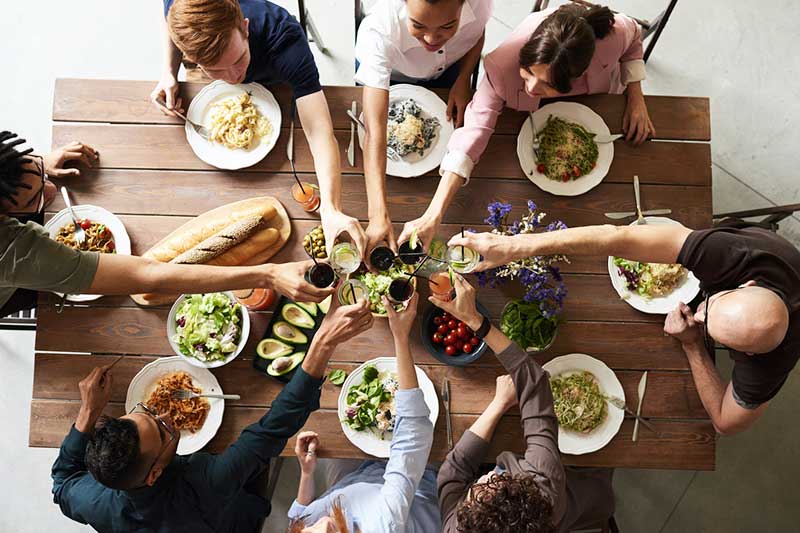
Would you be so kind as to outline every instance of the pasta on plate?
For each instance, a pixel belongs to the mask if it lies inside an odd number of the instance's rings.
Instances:
[[[261,114],[252,100],[250,93],[246,92],[238,96],[224,99],[211,105],[210,112],[210,140],[231,149],[248,149],[270,135],[272,131],[272,126],[269,120]]]
[[[194,385],[191,376],[186,372],[175,372],[159,379],[155,388],[146,402],[147,407],[157,413],[170,416],[174,428],[178,430],[187,430],[193,433],[202,428],[210,409],[210,403],[204,398],[193,398],[186,400],[177,400],[172,397],[173,391],[188,390],[200,394],[203,390]]]
[[[95,222],[84,219],[78,222],[84,230],[85,234],[85,240],[79,244],[75,238],[75,227],[73,223],[66,224],[59,229],[55,237],[56,241],[72,248],[83,251],[106,253],[116,253],[116,247],[113,234],[105,224]]]

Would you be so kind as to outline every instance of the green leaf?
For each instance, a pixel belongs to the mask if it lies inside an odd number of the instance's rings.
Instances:
[[[329,372],[328,379],[333,385],[340,386],[344,383],[348,375],[348,373],[340,369],[336,369]]]

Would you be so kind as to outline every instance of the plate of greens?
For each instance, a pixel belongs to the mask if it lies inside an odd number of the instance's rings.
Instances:
[[[573,102],[556,102],[544,106],[533,113],[540,144],[538,160],[533,150],[533,131],[530,119],[524,121],[517,139],[517,153],[521,167],[527,177],[542,190],[559,196],[576,196],[587,192],[601,183],[607,174],[613,159],[614,149],[613,143],[596,144],[593,139],[596,134],[610,134],[609,128],[601,117],[587,106]]]
[[[610,404],[605,398],[611,397],[620,398],[624,403],[625,395],[621,383],[612,370],[603,362],[588,355],[575,353],[554,358],[542,366],[550,375],[550,384],[554,400],[554,408],[559,424],[558,437],[559,449],[562,453],[574,455],[586,454],[599,450],[609,443],[618,432],[624,419],[624,412]]]
[[[396,264],[389,269],[384,271],[374,272],[361,270],[351,276],[356,279],[364,283],[368,290],[370,303],[370,309],[374,317],[386,318],[388,315],[382,299],[383,296],[388,294],[389,286],[394,279],[407,279],[408,277],[406,273],[413,272],[412,266]],[[409,282],[412,287],[416,287],[416,278],[414,276]],[[396,310],[402,310],[402,305],[396,304]]]
[[[381,357],[366,362],[351,372],[342,386],[338,402],[338,414],[344,434],[351,443],[366,453],[377,457],[388,458],[395,420],[394,399],[397,388],[397,365],[395,357]],[[415,366],[418,382],[430,411],[430,422],[435,425],[439,410],[439,401],[433,384],[421,368]]]

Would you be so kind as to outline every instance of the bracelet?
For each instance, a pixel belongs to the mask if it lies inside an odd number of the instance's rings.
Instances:
[[[483,339],[489,332],[491,328],[491,323],[488,317],[484,316],[481,324],[479,328],[475,332],[475,336],[479,338],[479,339]]]

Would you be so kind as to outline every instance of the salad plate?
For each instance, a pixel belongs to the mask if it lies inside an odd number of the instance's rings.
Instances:
[[[180,357],[174,356],[159,358],[145,365],[133,378],[128,387],[125,405],[126,412],[130,412],[139,402],[146,402],[162,377],[179,372],[185,372],[191,376],[194,385],[200,388],[205,394],[224,394],[217,379],[209,370],[188,364],[186,360]],[[177,450],[177,455],[187,455],[201,450],[216,434],[221,424],[224,412],[225,403],[224,399],[207,398],[210,408],[202,427],[197,431],[193,433],[188,430],[182,430]]]
[[[168,340],[174,352],[191,365],[204,368],[215,368],[225,365],[234,359],[243,351],[248,339],[250,328],[250,320],[246,309],[241,306],[231,292],[184,295],[177,299],[170,310],[167,323]]]
[[[396,265],[385,271],[375,273],[370,271],[362,271],[352,274],[353,279],[359,280],[364,283],[368,290],[368,295],[370,302],[370,309],[374,317],[381,318],[389,317],[382,301],[382,296],[388,294],[389,286],[394,279],[407,279],[406,272],[412,272],[414,268],[408,265],[398,266]],[[412,277],[408,283],[416,289],[417,285],[417,277]],[[399,304],[396,308],[400,308]]]
[[[447,143],[454,130],[453,126],[447,119],[447,104],[434,92],[422,87],[408,84],[391,85],[389,97],[390,106],[407,100],[412,99],[420,106],[422,119],[437,118],[439,124],[430,146],[425,151],[423,156],[417,153],[411,153],[396,160],[387,157],[386,168],[386,175],[404,178],[411,178],[420,176],[436,169],[442,160],[447,150]],[[363,149],[365,132],[359,126],[358,130],[359,146]],[[360,117],[363,123],[363,112]]]
[[[380,357],[364,363],[350,373],[342,386],[338,401],[338,414],[343,432],[350,442],[364,452],[375,457],[388,458],[392,435],[391,431],[381,432],[375,429],[356,430],[344,421],[348,416],[348,396],[352,388],[361,386],[365,383],[364,375],[366,368],[372,366],[376,368],[379,374],[378,380],[391,379],[391,375],[397,373],[397,363],[395,357]],[[418,382],[430,411],[429,419],[434,426],[438,417],[439,409],[439,400],[432,382],[421,368],[415,365]],[[370,415],[370,420],[361,420],[366,423],[377,422],[377,416]],[[378,392],[373,390],[372,394],[377,396]]]
[[[621,298],[627,303],[639,311],[650,314],[667,314],[675,309],[680,302],[689,303],[700,293],[700,281],[687,269],[687,275],[682,278],[668,294],[661,296],[647,296],[645,289],[645,295],[629,289],[627,277],[620,272],[620,267],[614,263],[615,257],[611,256],[608,259],[608,271],[612,285]],[[681,225],[677,221],[664,217],[651,217],[645,217],[646,223],[650,225]],[[635,221],[629,225],[635,225]]]
[[[625,395],[622,385],[613,371],[604,362],[585,354],[574,353],[554,358],[543,365],[543,369],[547,371],[551,379],[580,372],[588,372],[592,374],[597,383],[602,394],[625,401]],[[559,450],[563,453],[573,455],[580,455],[589,453],[599,450],[609,443],[620,430],[624,417],[624,411],[607,403],[607,413],[602,423],[590,432],[584,433],[563,429],[559,424],[558,433],[558,440]]]

